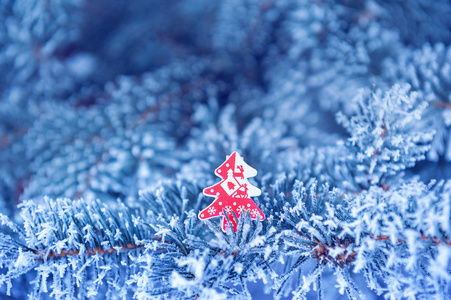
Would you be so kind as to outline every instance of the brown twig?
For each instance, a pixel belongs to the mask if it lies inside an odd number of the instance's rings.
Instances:
[[[153,106],[142,112],[137,116],[136,121],[131,125],[134,127],[144,124],[150,119],[156,115],[164,106],[168,105],[175,100],[179,100],[182,96],[190,93],[196,89],[202,89],[206,87],[210,81],[206,78],[202,77],[190,82],[185,84],[177,91],[170,93],[159,99],[157,103]]]
[[[451,104],[450,102],[438,101],[433,101],[432,104],[433,105],[439,108],[446,109],[451,109]]]
[[[37,250],[33,252],[38,255],[39,255],[39,259],[38,257],[37,260],[43,260],[46,258],[61,258],[65,257],[78,255],[80,254],[80,250],[75,250],[75,249],[68,251],[64,249],[58,254],[53,251],[52,251],[47,254],[43,253]],[[118,253],[117,252],[119,251],[115,248],[112,247],[108,249],[98,248],[93,249],[89,249],[83,254],[87,255],[106,254]],[[126,246],[123,246],[119,249],[124,250],[129,250],[140,249],[144,247],[144,245],[127,244]]]
[[[425,236],[422,232],[421,235],[421,239],[432,242],[436,245],[444,245],[451,246],[451,241],[448,237],[445,242],[436,237],[432,237],[432,238]],[[370,237],[374,238],[377,241],[383,241],[390,240],[390,237],[384,235],[380,235],[376,237],[374,235],[370,235]],[[400,243],[404,243],[407,241],[403,239],[401,239],[396,240]]]
[[[332,243],[323,243],[315,239],[312,240],[317,246],[307,245],[306,246],[312,247],[311,256],[316,259],[318,263],[323,264],[330,262],[337,266],[344,267],[345,265],[349,265],[354,261],[357,254],[354,250],[349,251],[348,248],[354,242],[348,238],[336,238]],[[69,250],[63,249],[59,254],[52,251],[47,254],[42,251],[35,250],[34,253],[39,256],[36,260],[40,261],[49,258],[62,258],[64,257],[80,255],[80,250]],[[89,249],[83,255],[112,254],[118,252],[117,248],[112,247],[108,249],[99,248]],[[428,241],[434,242],[435,245],[444,245],[451,246],[451,239],[447,238],[445,242],[436,237],[430,238],[421,233],[421,239]],[[143,244],[139,245],[133,244],[128,244],[119,248],[122,250],[132,250],[145,248]],[[382,235],[376,236],[371,234],[370,237],[377,241],[386,241],[390,240],[390,236]],[[330,256],[330,250],[337,247],[343,248],[343,252],[335,256]],[[227,251],[223,250],[217,253],[221,255],[233,255],[235,258],[239,253],[236,249],[232,254],[227,254]],[[166,240],[164,241],[159,237],[153,239],[166,243],[172,243]],[[403,239],[398,239],[397,243],[404,243],[407,241]],[[297,233],[305,238],[308,237],[297,231]],[[180,249],[187,255],[189,254],[182,248]],[[164,250],[163,248],[159,250]]]
[[[316,259],[318,263],[322,264],[326,264],[330,261],[337,266],[343,267],[353,262],[357,253],[354,251],[348,251],[348,247],[352,242],[352,240],[346,238],[344,239],[337,239],[332,243],[328,243],[324,244],[324,243],[318,241],[316,247],[312,251],[312,257]],[[330,255],[330,250],[337,247],[342,248],[343,252],[334,257]]]
[[[351,246],[352,240],[346,238],[344,239],[337,239],[331,243],[323,243],[314,239],[313,241],[318,245],[312,249],[312,257],[316,259],[318,263],[325,264],[331,261],[334,265],[342,267],[345,265],[348,265],[354,261],[357,253],[353,250],[349,252],[347,249],[350,244]],[[444,245],[451,246],[451,239],[447,238],[446,241],[441,241],[439,238],[435,237],[430,238],[421,233],[421,239],[432,242],[436,245]],[[370,237],[377,241],[386,241],[391,240],[389,236],[382,235],[376,236],[371,234]],[[336,256],[335,257],[330,255],[330,249],[333,249],[337,247],[341,247],[344,251]],[[397,243],[404,243],[407,241],[403,239],[397,239]]]
[[[89,249],[83,253],[84,255],[109,254],[118,253],[117,249],[120,247],[120,250],[131,250],[140,249],[144,248],[144,244],[128,244],[123,246],[112,247],[108,249],[98,248],[93,249]],[[80,250],[73,249],[68,251],[64,249],[58,254],[53,251],[48,252],[36,250],[35,249],[34,253],[40,256],[36,260],[42,260],[45,258],[60,258],[69,256],[73,256],[80,255]],[[157,241],[168,244],[172,244],[173,243],[167,240],[163,240],[161,237],[155,237],[151,240]],[[188,255],[188,252],[179,245],[178,245],[185,255]],[[157,250],[165,250],[161,248]]]

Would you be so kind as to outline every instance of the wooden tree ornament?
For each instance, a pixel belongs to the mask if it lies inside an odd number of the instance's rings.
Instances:
[[[257,175],[257,171],[245,163],[243,159],[237,152],[233,152],[230,156],[228,156],[225,162],[215,170],[215,174],[223,180],[218,183],[204,189],[203,193],[208,196],[215,197],[214,201],[206,208],[201,211],[198,215],[201,220],[217,217],[221,217],[221,225],[223,232],[230,226],[224,216],[227,215],[235,232],[237,231],[237,224],[233,215],[233,211],[238,218],[243,212],[248,211],[252,219],[257,219],[257,216],[260,216],[260,220],[264,220],[265,217],[263,213],[250,197],[261,195],[261,190],[250,184],[247,178],[253,177]]]

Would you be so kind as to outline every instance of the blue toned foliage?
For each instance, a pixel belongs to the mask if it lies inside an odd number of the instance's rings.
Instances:
[[[8,270],[0,279],[2,283],[8,285],[7,294],[10,294],[11,285],[13,280],[25,273],[34,270],[36,275],[31,283],[32,287],[29,296],[33,298],[38,298],[45,292],[58,299],[76,296],[80,298],[94,296],[101,292],[111,296],[113,292],[122,295],[126,294],[126,278],[123,274],[130,273],[124,266],[132,266],[128,253],[138,251],[150,237],[150,233],[144,230],[134,219],[127,208],[120,202],[114,210],[99,201],[74,201],[67,199],[54,200],[46,198],[40,206],[28,200],[21,205],[21,216],[24,222],[20,228],[16,226],[3,215],[2,224],[7,225],[15,232],[14,239],[3,239],[3,261]],[[51,283],[46,282],[52,277]]]
[[[334,0],[184,0],[170,1],[0,0],[0,298],[30,299],[451,299],[451,20],[450,1]],[[197,214],[212,201],[201,190],[218,181],[213,171],[235,150],[259,173],[249,181],[263,192],[253,199],[267,218],[255,221],[246,212],[236,219],[238,232],[221,230],[218,220],[199,221]]]
[[[378,187],[373,187],[368,191],[354,198],[350,203],[351,216],[356,220],[347,224],[343,232],[355,237],[356,246],[354,249],[356,256],[354,272],[363,272],[371,289],[382,291],[390,298],[428,298],[433,297],[446,299],[450,293],[449,271],[450,263],[449,257],[450,233],[450,190],[451,186],[449,181],[436,183],[432,182],[427,186],[416,179],[402,184],[388,192]],[[379,277],[385,283],[385,287],[380,286]],[[375,240],[373,236],[378,236],[381,240]],[[405,277],[406,272],[413,275]]]
[[[410,87],[396,85],[384,94],[379,91],[368,93],[363,92],[354,99],[360,111],[357,115],[348,118],[341,114],[337,114],[337,119],[346,129],[351,136],[348,141],[350,150],[355,153],[351,160],[355,161],[354,178],[357,184],[364,185],[384,184],[387,177],[391,177],[406,168],[414,166],[417,161],[425,159],[425,154],[430,148],[430,143],[434,135],[433,131],[422,126],[418,126],[427,104],[418,99],[418,95],[414,92],[409,94]]]

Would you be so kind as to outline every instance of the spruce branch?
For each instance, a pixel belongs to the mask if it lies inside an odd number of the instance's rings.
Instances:
[[[307,259],[316,261],[318,266],[329,265],[344,271],[336,271],[342,275],[351,294],[359,292],[352,290],[353,283],[346,278],[347,267],[360,269],[363,241],[369,242],[368,238],[378,243],[398,249],[410,244],[409,238],[399,237],[394,244],[392,236],[385,235],[383,230],[380,235],[368,234],[372,230],[349,229],[359,223],[354,211],[358,211],[359,198],[372,196],[374,188],[346,200],[351,210],[350,215],[338,189],[330,191],[326,185],[319,189],[314,182],[308,188],[298,181],[293,184],[280,182],[266,190],[265,196],[280,195],[267,201],[266,210],[271,210],[281,204],[283,208],[282,212],[266,222],[253,224],[248,213],[236,218],[238,231],[225,233],[217,226],[209,223],[208,230],[198,221],[195,213],[191,209],[187,213],[180,210],[182,202],[186,208],[201,207],[204,200],[199,188],[186,182],[182,182],[142,194],[141,198],[148,213],[136,211],[132,215],[122,206],[116,213],[95,202],[60,200],[46,200],[48,211],[27,201],[24,205],[24,219],[28,221],[35,206],[40,208],[40,227],[27,226],[26,238],[29,249],[42,248],[30,251],[36,263],[21,271],[26,272],[32,268],[43,269],[42,265],[54,264],[58,260],[74,259],[84,261],[93,257],[106,261],[114,260],[129,251],[138,273],[130,274],[123,289],[129,290],[136,286],[140,294],[154,295],[158,294],[204,296],[211,293],[217,288],[223,292],[247,295],[246,282],[252,278],[275,281],[276,295],[291,289],[286,283]],[[64,236],[43,240],[43,232],[52,232],[46,220],[58,220],[51,217],[71,210],[73,215],[66,216],[67,220],[85,220],[85,225],[76,223],[78,228],[87,228],[89,224],[96,225],[95,230],[84,231],[83,243],[76,235],[72,237],[72,247],[65,247],[67,240]],[[126,244],[117,241],[112,247],[96,246],[101,245],[112,244],[109,226],[118,226],[123,224],[120,228],[121,236],[141,233]],[[425,237],[423,231],[416,237],[433,247],[450,244],[447,237]],[[303,289],[295,292],[302,295],[308,291],[311,280],[317,280],[324,269],[317,267],[303,282]],[[278,272],[277,261],[282,258],[297,257],[298,262],[283,273]],[[148,278],[147,283],[165,273],[160,283],[165,286],[151,292],[151,286],[145,287],[139,278]],[[242,291],[226,288],[223,284],[230,279],[243,287]],[[381,188],[381,195],[394,198],[400,190],[385,191]],[[89,211],[78,213],[77,208],[84,204],[89,204]],[[75,234],[73,225],[64,225],[69,236]],[[425,190],[416,189],[415,192],[430,197],[425,186]],[[93,236],[96,231],[104,237],[103,243]],[[292,187],[291,192],[286,193],[279,190]],[[10,271],[9,280],[18,275]],[[417,186],[417,183],[411,183],[404,188]],[[261,271],[271,274],[270,278]],[[10,262],[17,264],[15,258]]]

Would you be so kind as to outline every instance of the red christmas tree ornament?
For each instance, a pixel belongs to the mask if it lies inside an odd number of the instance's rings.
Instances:
[[[198,218],[203,220],[215,217],[221,217],[221,224],[224,232],[230,226],[225,217],[226,213],[235,232],[237,231],[237,224],[232,213],[233,211],[238,218],[243,212],[248,211],[252,219],[257,219],[257,216],[260,216],[260,220],[264,220],[265,217],[263,213],[250,197],[254,196],[258,196],[262,193],[257,187],[253,186],[248,182],[247,178],[256,176],[257,171],[245,163],[243,159],[237,152],[233,152],[230,156],[228,156],[225,162],[215,170],[215,174],[223,180],[220,182],[203,190],[204,195],[215,197],[215,200],[206,208],[199,213]]]

